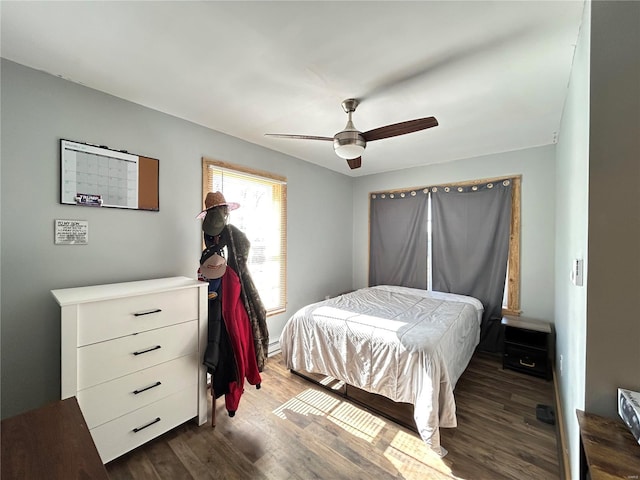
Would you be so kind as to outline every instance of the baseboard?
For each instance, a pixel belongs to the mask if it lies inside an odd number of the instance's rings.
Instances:
[[[568,452],[568,445],[566,435],[563,410],[558,383],[555,370],[554,368],[553,373],[553,377],[555,397],[556,425],[558,456],[560,471],[560,476],[561,480],[571,480],[571,475],[570,462]]]
[[[268,345],[268,351],[267,355],[268,357],[272,356],[281,352],[281,349],[279,341],[275,341],[277,342],[273,342]]]

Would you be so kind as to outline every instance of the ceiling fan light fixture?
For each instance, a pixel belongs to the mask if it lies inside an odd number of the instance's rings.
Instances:
[[[340,145],[335,147],[335,151],[338,156],[344,159],[353,159],[361,156],[364,151],[364,146],[358,145]]]
[[[334,140],[334,149],[336,154],[343,159],[353,159],[361,156],[365,149],[366,143],[360,132],[354,130],[350,131],[343,131],[335,135]]]

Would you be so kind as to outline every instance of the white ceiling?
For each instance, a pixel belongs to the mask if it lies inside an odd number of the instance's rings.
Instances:
[[[0,4],[2,57],[348,175],[363,175],[554,143],[559,126],[583,10],[584,1],[350,1],[220,2],[148,1],[15,2],[3,0]],[[362,100],[352,120],[360,132],[415,118],[435,116],[441,125],[427,130],[368,143],[361,168],[353,171],[334,153],[331,142],[264,137],[265,132],[331,136],[344,128],[347,119],[340,102],[353,96]]]

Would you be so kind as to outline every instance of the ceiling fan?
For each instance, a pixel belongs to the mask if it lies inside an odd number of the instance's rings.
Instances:
[[[365,132],[357,131],[352,122],[352,114],[360,103],[357,99],[347,99],[342,102],[342,107],[348,115],[348,120],[344,129],[331,137],[282,134],[264,134],[268,136],[284,138],[330,141],[334,143],[334,150],[339,157],[346,159],[350,168],[355,169],[361,166],[361,155],[366,147],[367,142],[406,134],[437,126],[439,122],[433,117],[421,118],[384,126]]]

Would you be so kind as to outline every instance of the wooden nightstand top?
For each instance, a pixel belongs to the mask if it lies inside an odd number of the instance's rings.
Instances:
[[[516,317],[504,316],[501,321],[502,325],[518,328],[529,330],[537,331],[547,333],[551,333],[551,327],[550,323],[544,321],[538,320],[529,319],[521,317]]]

